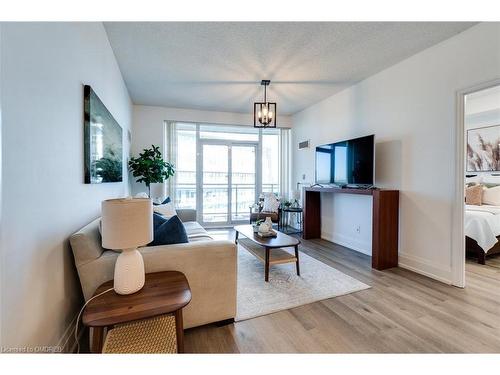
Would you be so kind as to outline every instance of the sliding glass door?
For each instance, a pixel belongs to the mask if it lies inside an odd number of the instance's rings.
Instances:
[[[207,226],[237,224],[248,220],[249,206],[255,202],[257,189],[256,164],[257,144],[241,144],[229,141],[203,140],[201,144],[201,158],[202,170],[199,189],[201,191],[199,204],[202,224]]]
[[[201,197],[202,219],[203,223],[227,223],[229,218],[229,161],[229,148],[227,145],[207,144],[202,144],[202,177],[201,188],[202,192]]]
[[[249,220],[249,207],[256,202],[256,189],[257,185],[256,170],[256,145],[233,145],[231,148],[231,182],[230,186],[231,194],[231,222],[236,223]]]

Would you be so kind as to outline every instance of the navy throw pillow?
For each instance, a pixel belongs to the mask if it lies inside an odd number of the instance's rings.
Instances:
[[[163,202],[159,204],[158,203],[154,203],[153,201],[153,205],[161,205],[166,204],[170,202],[171,202],[171,201],[170,197],[167,197]]]
[[[186,231],[184,226],[180,219],[176,215],[168,219],[159,214],[155,213],[153,215],[153,226],[154,238],[152,242],[147,245],[151,246],[168,245],[170,244],[187,243],[188,239]]]

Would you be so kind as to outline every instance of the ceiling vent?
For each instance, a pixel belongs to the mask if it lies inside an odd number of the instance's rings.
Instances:
[[[306,140],[306,141],[299,142],[298,146],[299,150],[309,148],[310,146],[310,140]]]

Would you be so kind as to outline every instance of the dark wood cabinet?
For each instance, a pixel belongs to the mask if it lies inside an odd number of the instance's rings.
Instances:
[[[372,220],[372,267],[378,270],[381,270],[398,266],[398,242],[399,220],[399,190],[371,189],[333,188],[325,187],[304,187],[303,239],[321,238],[321,193],[370,195],[373,197]]]

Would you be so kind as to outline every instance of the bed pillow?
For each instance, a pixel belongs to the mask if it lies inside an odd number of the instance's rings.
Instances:
[[[483,186],[481,185],[474,185],[476,186],[467,187],[466,190],[466,198],[465,200],[467,205],[481,205],[482,203],[483,191]]]
[[[482,200],[482,204],[500,206],[500,186],[496,186],[496,187],[487,188],[483,190]]]
[[[164,218],[163,216],[153,212],[153,226],[154,238],[152,242],[147,245],[150,246],[155,246],[175,244],[184,243],[188,243],[188,239],[186,231],[184,225],[176,215],[168,219]]]
[[[178,215],[177,214],[172,202],[167,203],[153,206],[153,210],[168,219],[176,215]]]

